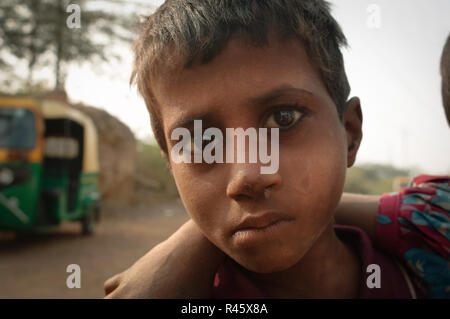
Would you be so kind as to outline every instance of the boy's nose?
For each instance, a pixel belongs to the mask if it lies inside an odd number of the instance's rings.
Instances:
[[[274,174],[261,174],[260,170],[261,164],[249,163],[238,164],[233,164],[232,175],[226,190],[228,198],[238,201],[246,199],[252,199],[263,198],[268,195],[268,193],[281,185],[281,177],[278,172]]]

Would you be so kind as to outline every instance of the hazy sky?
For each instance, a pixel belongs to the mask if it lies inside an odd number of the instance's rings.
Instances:
[[[364,136],[356,164],[367,162],[389,163],[401,167],[418,167],[425,173],[450,173],[450,130],[445,119],[440,92],[439,62],[444,42],[450,31],[450,0],[387,0],[377,1],[355,0],[332,0],[334,16],[341,25],[349,43],[349,48],[344,51],[344,56],[347,74],[352,88],[352,94],[361,98],[364,119],[363,130]],[[129,125],[138,137],[144,137],[151,134],[148,115],[142,100],[137,94],[135,88],[130,88],[128,83],[132,59],[131,51],[122,49],[125,59],[120,63],[115,62],[103,67],[96,73],[88,66],[77,66],[70,69],[67,85],[67,91],[72,99],[103,108]],[[153,4],[158,5],[164,1],[148,1]]]

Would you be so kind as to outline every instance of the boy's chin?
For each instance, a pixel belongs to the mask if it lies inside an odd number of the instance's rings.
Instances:
[[[292,267],[297,264],[303,255],[299,256],[299,254],[280,255],[276,254],[267,254],[264,256],[254,256],[249,257],[233,258],[234,260],[244,268],[249,271],[262,274],[266,274],[279,272],[284,271]]]

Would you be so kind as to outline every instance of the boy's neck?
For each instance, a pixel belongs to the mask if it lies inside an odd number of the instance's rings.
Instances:
[[[357,254],[340,240],[336,235],[333,228],[334,220],[333,220],[311,248],[297,264],[290,268],[284,271],[268,274],[248,273],[249,277],[260,287],[268,298],[355,298],[358,296],[361,277],[361,263]]]

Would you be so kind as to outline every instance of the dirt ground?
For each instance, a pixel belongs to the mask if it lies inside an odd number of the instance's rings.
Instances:
[[[80,227],[78,223],[68,222],[63,224],[56,230],[49,233],[23,237],[18,237],[11,233],[0,233],[0,298],[103,298],[103,282],[113,275],[126,269],[151,248],[166,238],[188,219],[180,201],[154,199],[143,205],[138,206],[110,205],[105,205],[102,212],[102,219],[94,235],[88,237],[80,235]],[[66,285],[66,279],[71,274],[66,272],[66,267],[71,264],[78,264],[81,269],[81,288],[69,289]]]

